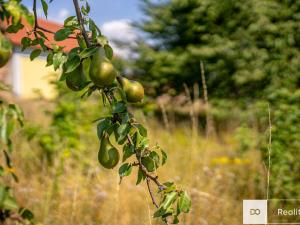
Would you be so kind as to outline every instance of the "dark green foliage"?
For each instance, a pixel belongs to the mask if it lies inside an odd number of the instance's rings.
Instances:
[[[208,91],[211,97],[232,98],[255,98],[265,96],[280,87],[284,87],[294,90],[300,86],[300,66],[299,61],[300,53],[299,44],[300,3],[296,1],[278,1],[244,0],[240,1],[230,0],[219,1],[215,0],[169,0],[162,3],[152,3],[155,1],[144,1],[143,8],[147,18],[137,26],[147,34],[152,44],[141,43],[138,49],[139,57],[136,62],[137,72],[143,75],[141,79],[151,83],[158,93],[164,92],[165,87],[175,88],[178,92],[182,90],[182,84],[186,83],[190,86],[196,82],[200,82],[200,75],[199,60],[204,61],[208,86]]]

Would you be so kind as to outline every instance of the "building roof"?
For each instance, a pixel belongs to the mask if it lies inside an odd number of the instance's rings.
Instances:
[[[22,23],[24,26],[24,28],[20,30],[16,33],[6,33],[6,36],[12,41],[14,45],[21,46],[21,39],[25,36],[27,36],[27,32],[32,30],[32,26],[25,20],[23,20]],[[69,51],[73,48],[78,46],[76,39],[68,39],[61,41],[58,42],[54,41],[54,34],[48,33],[49,32],[44,32],[49,41],[44,42],[47,43],[56,43],[60,46],[65,46],[64,51],[68,52]],[[55,22],[39,18],[38,21],[39,26],[55,32],[63,27],[63,25],[56,23]],[[32,33],[29,37],[34,37]]]

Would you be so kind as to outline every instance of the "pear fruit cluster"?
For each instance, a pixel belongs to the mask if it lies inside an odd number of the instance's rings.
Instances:
[[[144,89],[141,83],[119,76],[118,72],[110,61],[102,55],[99,49],[96,53],[89,58],[84,59],[77,68],[68,73],[65,73],[66,79],[65,77],[66,86],[70,89],[74,91],[81,91],[86,87],[88,83],[92,82],[94,86],[100,89],[112,87],[118,84],[122,89],[126,96],[127,102],[132,103],[137,103],[142,101],[144,97]],[[120,157],[119,151],[111,144],[108,133],[104,133],[100,139],[100,147],[98,153],[98,162],[105,168],[110,169],[114,168],[118,164]]]
[[[6,38],[0,31],[0,68],[4,66],[7,63],[10,58],[12,54],[12,44],[8,38]]]
[[[92,56],[89,74],[91,81],[97,86],[101,88],[111,86],[115,81],[118,75],[118,73],[111,62],[100,54],[100,51]],[[143,100],[144,96],[144,88],[139,82],[127,79],[127,78],[122,77],[118,76],[121,85],[126,95],[127,101],[131,103],[135,103],[140,102]]]
[[[91,62],[89,68],[89,78],[96,86],[100,88],[104,88],[109,87],[115,83],[117,77],[120,84],[124,92],[129,103],[137,103],[142,101],[144,97],[144,89],[141,83],[119,76],[118,76],[118,72],[113,65],[108,59],[101,55],[100,51],[99,51],[91,57]],[[67,74],[66,75],[66,83],[67,87],[74,91],[79,91],[83,89],[86,85],[88,79],[81,63],[75,70]]]

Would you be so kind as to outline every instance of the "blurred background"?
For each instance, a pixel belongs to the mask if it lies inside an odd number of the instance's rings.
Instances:
[[[192,199],[192,212],[183,216],[180,224],[191,225],[242,225],[242,199],[266,199],[268,152],[271,151],[270,183],[270,198],[300,198],[300,5],[300,1],[288,0],[129,0],[100,1],[90,0],[91,16],[98,24],[114,48],[114,63],[124,76],[131,77],[143,83],[147,96],[144,102],[131,108],[138,120],[144,123],[149,130],[152,144],[159,143],[169,155],[168,163],[157,172],[161,179],[170,179],[177,182],[178,186],[187,189]],[[125,179],[120,186],[117,170],[108,171],[98,165],[97,156],[99,146],[94,121],[103,111],[99,96],[93,96],[87,100],[80,100],[80,94],[70,93],[63,83],[58,82],[59,73],[54,72],[50,67],[45,67],[46,58],[42,55],[32,63],[29,58],[30,51],[21,52],[20,41],[26,31],[26,27],[18,33],[9,36],[15,46],[13,56],[8,65],[0,70],[0,79],[12,87],[12,94],[4,97],[20,104],[25,113],[26,125],[15,134],[16,148],[13,159],[20,179],[19,184],[13,184],[19,201],[31,209],[41,223],[55,225],[84,224],[143,225],[162,224],[151,217],[154,209],[144,185],[135,186],[135,175]],[[72,2],[54,0],[49,6],[49,15],[47,21],[42,15],[42,9],[39,4],[40,23],[55,30],[60,28],[65,18],[74,14]],[[61,44],[70,50],[77,43],[66,41]],[[32,1],[24,0],[24,4],[31,8]]]

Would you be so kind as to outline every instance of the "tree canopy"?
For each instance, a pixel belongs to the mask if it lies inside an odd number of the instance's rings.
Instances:
[[[146,17],[138,26],[147,36],[149,41],[141,43],[138,49],[139,56],[135,63],[138,73],[143,75],[142,80],[150,81],[152,86],[159,93],[167,87],[173,88],[179,93],[182,89],[182,84],[185,83],[190,86],[194,83],[200,81],[200,60],[204,61],[207,82],[210,96],[225,98],[253,98],[267,96],[275,90],[286,88],[294,92],[300,85],[300,66],[299,62],[300,56],[300,1],[286,0],[243,0],[239,1],[231,0],[169,0],[158,3],[152,0],[143,0],[143,7]]]

